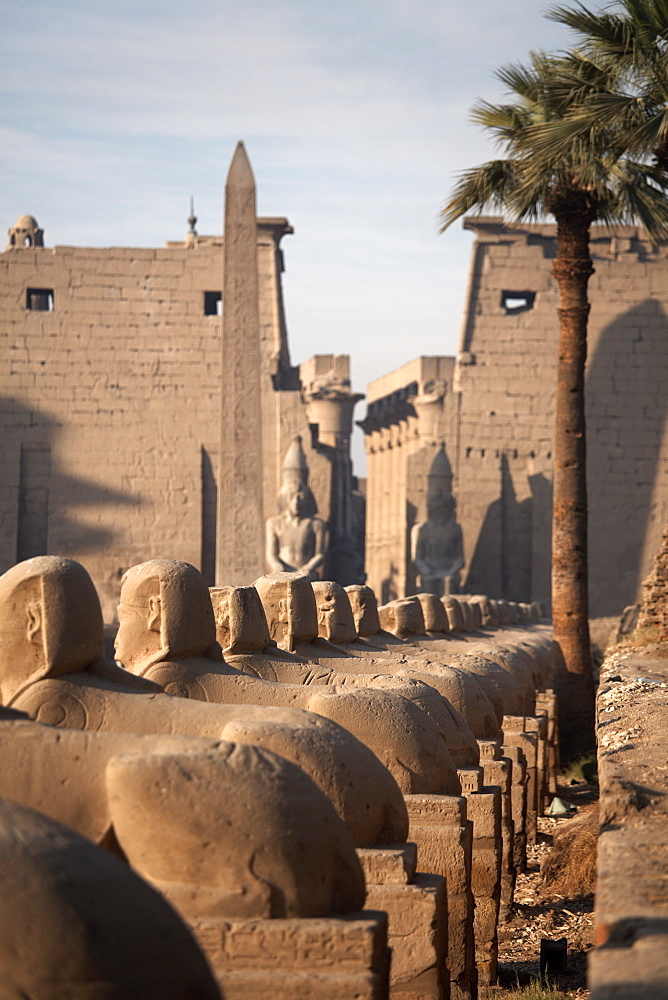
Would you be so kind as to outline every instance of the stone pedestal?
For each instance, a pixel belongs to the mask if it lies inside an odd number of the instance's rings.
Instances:
[[[447,903],[446,880],[442,875],[416,873],[417,849],[414,843],[388,848],[357,849],[367,884],[367,908],[386,912],[388,917],[388,943],[392,952],[390,979],[390,999],[396,1000],[446,1000],[450,995],[447,961]]]
[[[421,869],[446,877],[448,924],[448,967],[450,978],[450,995],[453,1000],[469,1000],[476,995],[476,976],[473,928],[473,898],[471,890],[472,843],[472,824],[467,818],[466,801],[463,797],[417,794],[405,796],[410,821],[409,836],[418,846],[418,864]]]
[[[547,737],[548,729],[548,719],[545,712],[537,713],[536,716],[526,716],[525,721],[525,732],[535,735],[537,742],[536,769],[537,780],[536,801],[537,815],[543,815],[545,808],[545,799],[547,787],[548,743]]]
[[[474,923],[475,957],[479,983],[486,985],[496,983],[498,956],[498,924],[501,888],[501,866],[502,848],[501,825],[501,789],[496,786],[483,785],[483,768],[466,768],[458,771],[462,784],[462,793],[467,801],[467,816],[473,823],[472,866],[471,886],[475,904]]]
[[[526,762],[526,809],[525,830],[527,844],[536,843],[538,806],[538,734],[525,731],[525,716],[504,716],[502,727],[504,738],[503,747],[518,747],[523,751]]]
[[[547,717],[547,762],[546,791],[552,795],[557,794],[557,775],[560,767],[559,756],[558,709],[556,695],[553,689],[549,689],[537,693],[536,700],[536,710],[537,714],[545,713]]]
[[[191,927],[206,955],[226,1000],[331,1000],[388,1000],[389,950],[387,946],[387,918],[383,912],[366,911],[337,918],[226,920],[201,920]]]
[[[525,872],[527,864],[527,839],[526,832],[527,786],[526,759],[523,750],[518,746],[510,746],[506,744],[502,746],[502,751],[506,759],[510,760],[512,764],[511,779],[511,813],[513,824],[513,854],[516,871]]]
[[[508,757],[504,757],[500,745],[497,741],[479,740],[480,760],[486,786],[498,786],[501,791],[501,830],[502,844],[501,867],[501,892],[500,915],[504,920],[511,915],[514,898],[516,874],[514,859],[514,825],[512,815],[512,762]]]

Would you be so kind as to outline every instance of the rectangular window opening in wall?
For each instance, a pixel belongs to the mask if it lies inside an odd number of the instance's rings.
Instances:
[[[515,315],[532,309],[535,301],[536,293],[529,291],[515,291],[503,290],[501,293],[501,306],[504,310],[506,315]]]
[[[44,311],[51,312],[54,308],[54,293],[53,289],[37,288],[28,288],[26,294],[26,309],[30,311]]]
[[[204,308],[204,315],[211,316],[222,316],[222,293],[219,291],[205,291],[203,304]]]

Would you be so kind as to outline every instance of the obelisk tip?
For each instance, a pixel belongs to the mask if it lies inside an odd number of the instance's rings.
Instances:
[[[255,187],[255,181],[252,169],[243,142],[238,141],[229,169],[226,183],[226,187],[231,188],[244,188]]]

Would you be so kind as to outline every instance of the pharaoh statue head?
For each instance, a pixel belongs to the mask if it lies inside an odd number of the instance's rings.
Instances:
[[[119,628],[115,642],[116,658],[133,672],[141,675],[158,662],[208,655],[217,637],[212,605],[207,586],[201,574],[190,564],[176,560],[152,560],[131,568],[123,575],[119,607]]]
[[[453,517],[455,509],[455,501],[451,492],[452,482],[452,470],[443,444],[442,443],[433,460],[427,478],[427,514],[428,520],[443,524]]]
[[[286,453],[282,466],[281,485],[277,501],[278,513],[288,512],[293,516],[297,516],[301,518],[314,517],[317,513],[317,504],[308,482],[309,472],[305,454],[302,447],[302,438],[298,434],[291,443]]]
[[[379,632],[381,628],[376,598],[372,588],[365,585],[350,585],[345,588],[352,610],[355,626],[359,636],[373,635]]]

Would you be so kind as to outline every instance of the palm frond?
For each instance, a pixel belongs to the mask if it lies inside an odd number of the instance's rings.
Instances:
[[[470,212],[482,213],[486,207],[502,208],[506,201],[512,197],[512,192],[516,184],[515,163],[507,160],[493,160],[464,172],[460,175],[451,197],[444,206],[440,214],[441,221],[440,232],[444,231],[454,222]]]

